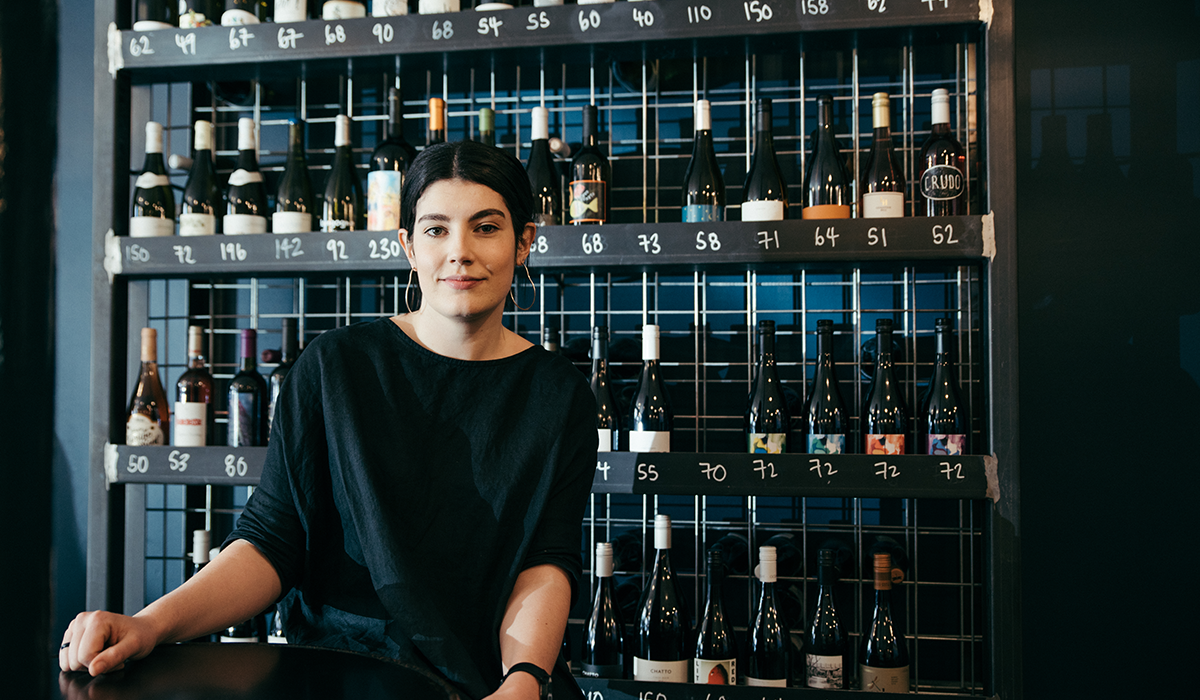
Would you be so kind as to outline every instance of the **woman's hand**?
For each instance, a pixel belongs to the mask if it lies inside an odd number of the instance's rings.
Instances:
[[[70,624],[64,636],[59,655],[60,668],[64,671],[86,671],[93,676],[121,669],[128,661],[142,658],[149,654],[159,642],[161,633],[150,619],[143,617],[132,617],[101,611],[80,613]]]

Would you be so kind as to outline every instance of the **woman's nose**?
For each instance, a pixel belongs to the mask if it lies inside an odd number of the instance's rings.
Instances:
[[[451,262],[462,264],[468,264],[473,261],[472,246],[472,239],[468,231],[455,230],[450,232],[447,251]]]

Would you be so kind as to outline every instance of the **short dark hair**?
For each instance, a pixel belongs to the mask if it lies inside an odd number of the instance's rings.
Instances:
[[[516,239],[519,246],[525,228],[533,219],[534,200],[526,171],[518,159],[500,148],[473,141],[460,141],[451,143],[441,143],[425,148],[413,161],[406,176],[401,199],[401,228],[407,230],[410,242],[413,235],[416,204],[426,189],[436,182],[449,179],[460,179],[482,185],[495,191],[505,200],[513,226]]]

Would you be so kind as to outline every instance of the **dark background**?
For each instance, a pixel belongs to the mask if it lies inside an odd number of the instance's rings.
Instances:
[[[1017,0],[1015,9],[1017,210],[995,214],[1017,217],[1019,276],[1021,547],[1025,695],[1031,698],[1137,694],[1190,686],[1186,630],[1195,627],[1183,590],[1196,570],[1184,520],[1200,461],[1190,443],[1200,437],[1200,232],[1194,213],[1200,212],[1200,0],[1169,0],[1153,3]],[[53,470],[53,641],[84,603],[90,309],[91,235],[93,9],[85,0],[60,0],[56,275]],[[44,501],[10,497],[16,490],[9,480],[4,512],[28,529],[45,520]],[[41,573],[14,599],[11,560],[3,564],[7,605],[45,592]],[[30,294],[20,277],[0,278],[0,298]],[[20,624],[5,637],[30,640]],[[35,536],[23,541],[27,549],[45,548]]]

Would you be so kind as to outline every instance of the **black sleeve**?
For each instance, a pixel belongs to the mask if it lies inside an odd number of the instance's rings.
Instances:
[[[598,441],[595,425],[595,398],[586,382],[578,382],[573,393],[567,426],[557,453],[562,461],[556,467],[556,476],[532,542],[521,568],[526,569],[543,564],[554,564],[567,573],[572,588],[571,605],[575,603],[583,571],[581,552],[583,531],[583,520],[594,476]]]
[[[307,547],[307,525],[305,515],[309,507],[315,463],[321,462],[325,443],[320,395],[319,366],[315,351],[302,354],[284,380],[277,403],[261,480],[249,498],[235,528],[223,543],[222,549],[238,538],[250,542],[267,558],[278,574],[284,594],[299,583],[302,577]]]

